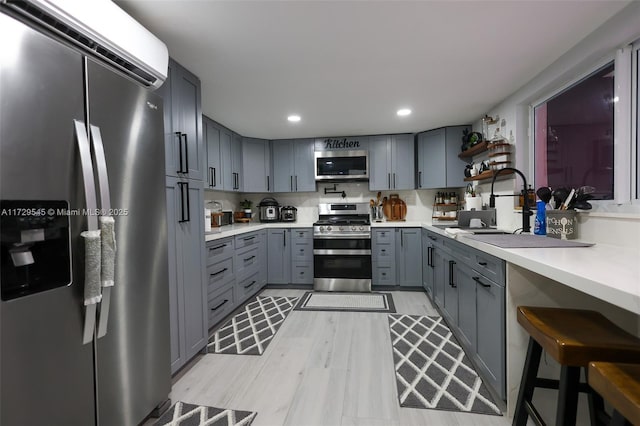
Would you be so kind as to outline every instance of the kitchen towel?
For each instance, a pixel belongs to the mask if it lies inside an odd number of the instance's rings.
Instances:
[[[85,275],[84,302],[85,306],[98,303],[102,300],[101,289],[101,233],[98,229],[91,231],[85,231],[80,234],[84,238],[85,244]]]
[[[99,218],[101,237],[101,283],[103,287],[110,287],[114,285],[115,257],[116,250],[115,231],[115,221],[113,217],[109,216],[100,216]]]

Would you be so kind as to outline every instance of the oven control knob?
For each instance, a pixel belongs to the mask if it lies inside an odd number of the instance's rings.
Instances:
[[[328,230],[326,231],[331,231],[332,229],[331,225],[330,227],[329,225],[326,229]]]
[[[359,229],[360,231],[364,231],[365,230],[364,226],[360,226]]]
[[[339,230],[342,231],[343,231],[345,227],[343,226],[339,226]]]
[[[356,231],[357,227],[355,226],[351,226],[351,230],[354,231]]]
[[[320,232],[325,232],[325,228],[324,226],[320,226],[319,228]]]

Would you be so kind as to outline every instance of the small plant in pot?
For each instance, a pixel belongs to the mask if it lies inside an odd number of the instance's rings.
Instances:
[[[244,201],[240,202],[240,205],[243,210],[245,218],[251,218],[252,216],[252,208],[251,210],[252,205],[252,201],[245,199]]]

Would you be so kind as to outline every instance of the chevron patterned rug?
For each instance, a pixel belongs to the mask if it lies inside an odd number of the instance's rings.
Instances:
[[[392,344],[399,400],[401,407],[424,408],[496,415],[502,414],[450,330],[441,317],[418,316],[394,314],[388,316]]]
[[[240,312],[222,325],[210,338],[207,348],[208,353],[254,355],[262,355],[280,327],[297,302],[298,297],[285,297],[259,296],[246,303]]]
[[[157,426],[247,426],[251,424],[258,413],[246,411],[241,411],[189,404],[182,402],[177,402],[154,424]]]

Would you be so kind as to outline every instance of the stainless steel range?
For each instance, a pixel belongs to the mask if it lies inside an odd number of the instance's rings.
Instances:
[[[371,236],[369,210],[369,205],[365,203],[337,204],[319,204],[319,219],[314,225],[314,289],[320,291],[336,291],[371,292],[372,265],[371,254]]]

